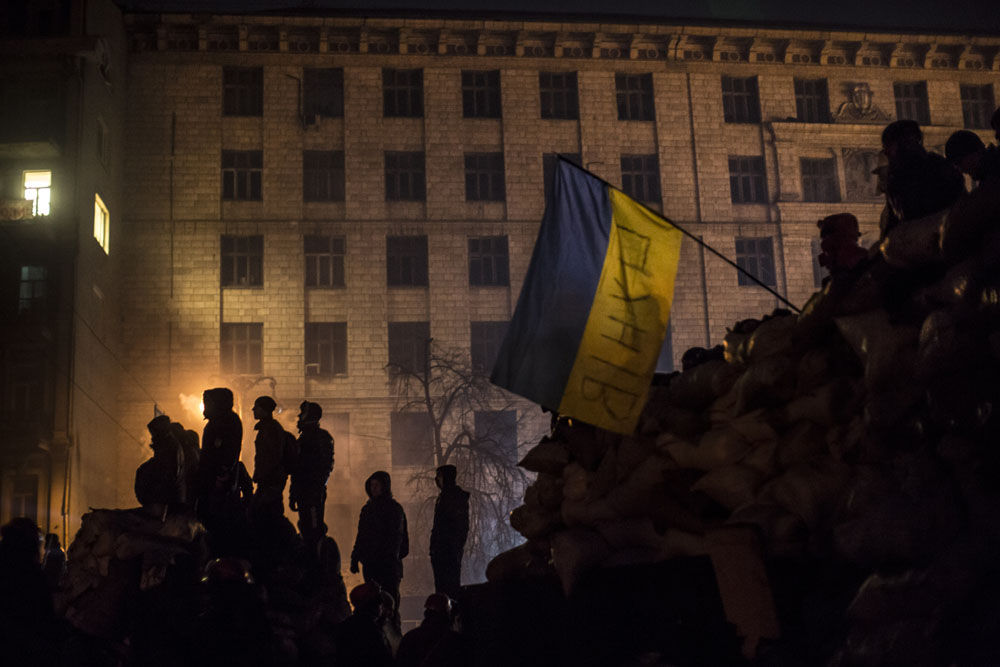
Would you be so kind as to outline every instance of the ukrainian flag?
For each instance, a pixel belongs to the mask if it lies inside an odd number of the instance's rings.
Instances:
[[[561,158],[556,169],[553,197],[543,219],[523,288],[491,376],[493,383],[560,413],[611,431],[633,433],[645,402],[668,324],[683,234],[670,222],[583,169]]]

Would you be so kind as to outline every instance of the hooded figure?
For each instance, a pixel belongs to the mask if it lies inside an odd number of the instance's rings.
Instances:
[[[457,468],[452,465],[444,465],[437,468],[435,482],[441,491],[435,503],[433,525],[430,538],[430,557],[434,575],[435,591],[456,599],[459,593],[462,556],[469,529],[469,494],[456,484]]]
[[[399,587],[403,574],[402,559],[408,555],[409,543],[406,517],[403,508],[392,496],[390,475],[384,471],[376,471],[365,481],[365,489],[369,499],[360,512],[357,535],[351,558],[350,572],[357,573],[359,563],[363,565],[363,577],[366,582],[375,582],[392,595],[397,612],[399,604]]]
[[[165,512],[168,506],[178,506],[186,501],[183,473],[184,469],[184,456],[182,447],[173,434],[170,424],[170,419],[165,415],[159,415],[148,423],[147,427],[152,437],[151,447],[154,456],[140,465],[136,472],[134,488],[137,499],[143,507],[153,507],[160,513]]]
[[[318,425],[322,415],[322,407],[316,403],[303,401],[301,405],[297,425],[300,435],[298,441],[298,458],[291,473],[291,484],[289,496],[289,508],[299,513],[298,527],[307,549],[318,557],[318,545],[327,531],[324,516],[327,482],[334,465],[334,442],[332,436]]]
[[[203,432],[199,468],[203,494],[210,490],[218,476],[230,475],[234,469],[242,448],[242,423],[239,417],[233,410],[233,392],[226,388],[214,388],[203,392],[204,415],[208,421]]]

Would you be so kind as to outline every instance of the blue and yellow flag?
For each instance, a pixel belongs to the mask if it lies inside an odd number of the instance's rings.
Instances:
[[[554,194],[544,216],[522,291],[492,374],[493,383],[560,413],[611,431],[632,434],[644,405],[669,320],[682,235],[670,222],[584,170],[563,159],[558,161],[554,182]]]

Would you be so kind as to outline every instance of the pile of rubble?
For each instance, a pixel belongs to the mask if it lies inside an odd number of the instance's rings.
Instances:
[[[523,458],[521,466],[538,474],[510,521],[528,542],[492,561],[486,575],[493,582],[555,572],[568,595],[582,576],[612,565],[668,561],[675,556],[712,554],[714,536],[733,527],[752,527],[767,567],[794,560],[856,570],[863,580],[844,612],[846,630],[828,658],[838,665],[975,663],[989,658],[1000,619],[995,556],[1000,539],[1000,191],[979,190],[944,212],[900,225],[852,271],[834,277],[796,316],[778,311],[760,321],[742,321],[725,337],[723,354],[705,353],[703,362],[653,387],[637,434],[623,437],[565,419]]]

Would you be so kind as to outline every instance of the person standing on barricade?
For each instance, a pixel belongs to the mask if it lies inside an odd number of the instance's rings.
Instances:
[[[299,513],[298,527],[308,553],[318,559],[318,548],[327,529],[324,519],[327,482],[334,465],[334,442],[332,436],[325,430],[319,427],[322,411],[321,405],[304,400],[301,405],[297,425],[300,435],[298,439],[299,450],[297,463],[291,473],[291,484],[289,498],[289,508]]]

